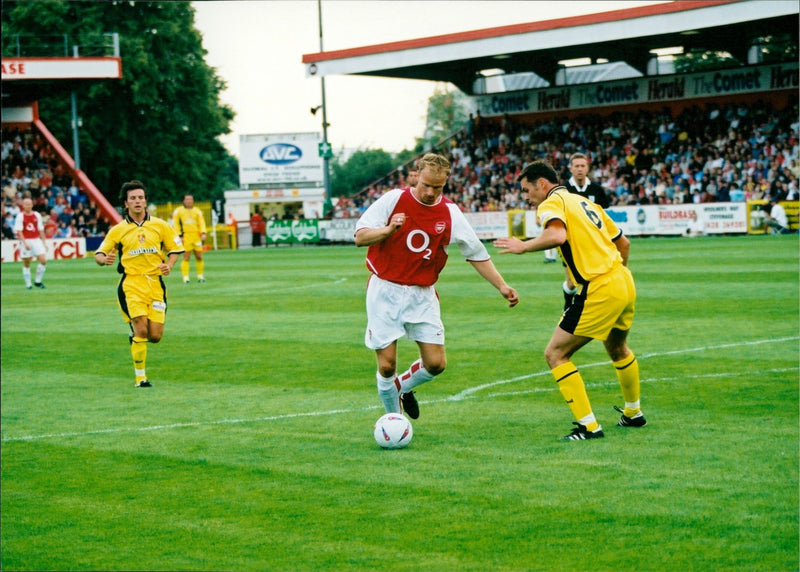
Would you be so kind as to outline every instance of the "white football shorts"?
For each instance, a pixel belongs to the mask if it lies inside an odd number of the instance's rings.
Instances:
[[[440,315],[440,305],[434,286],[399,285],[372,275],[368,283],[366,297],[367,318],[368,322],[365,337],[365,346],[374,350],[385,348],[395,341],[405,336],[412,341],[441,345],[445,343],[444,327]]]
[[[21,240],[20,242],[20,258],[34,258],[47,253],[47,250],[41,238],[35,238],[33,239],[26,239],[28,246],[27,250]]]

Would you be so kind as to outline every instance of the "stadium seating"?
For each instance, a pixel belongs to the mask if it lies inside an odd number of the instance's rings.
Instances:
[[[514,185],[515,178],[525,164],[536,159],[546,159],[555,166],[565,180],[569,178],[568,159],[573,152],[583,152],[592,159],[591,178],[606,187],[615,205],[688,203],[741,201],[774,196],[782,200],[798,200],[798,109],[795,97],[793,104],[782,110],[775,110],[766,101],[746,106],[734,103],[723,105],[709,104],[706,108],[690,107],[674,117],[666,109],[660,113],[641,111],[600,116],[588,114],[572,118],[556,118],[524,125],[507,116],[496,122],[483,121],[480,133],[463,130],[453,135],[438,149],[451,157],[454,168],[445,194],[465,211],[476,212],[524,208],[524,199]],[[356,217],[386,190],[405,183],[396,171],[351,197],[341,199],[335,210],[335,217]]]
[[[52,148],[42,136],[32,130],[8,129],[4,128],[2,134],[2,188],[5,213],[15,211],[14,204],[18,209],[24,196],[29,195],[34,201],[34,209],[42,214],[48,236],[73,237],[103,236],[110,226],[99,214],[97,207],[67,174],[57,161]],[[2,238],[12,238],[6,234]]]

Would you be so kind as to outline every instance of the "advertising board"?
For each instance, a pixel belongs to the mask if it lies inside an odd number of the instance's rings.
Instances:
[[[86,238],[79,238],[55,239],[48,239],[45,241],[47,249],[47,260],[57,260],[81,258],[85,258],[86,254]],[[19,240],[2,240],[2,262],[16,262],[20,261],[21,243]]]
[[[264,185],[292,185],[320,186],[323,182],[323,159],[318,155],[319,133],[301,133],[246,135],[240,137],[239,171],[241,187]]]

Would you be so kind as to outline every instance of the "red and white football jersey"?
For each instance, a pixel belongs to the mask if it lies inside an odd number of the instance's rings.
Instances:
[[[402,227],[382,242],[368,246],[366,265],[371,272],[385,280],[404,285],[430,286],[435,284],[448,258],[448,245],[457,244],[462,254],[467,260],[482,261],[491,257],[462,213],[454,203],[444,197],[435,205],[425,205],[416,199],[409,188],[401,189],[397,188],[387,192],[366,210],[356,224],[356,233],[363,228],[373,229],[385,227],[394,213],[405,213],[406,220]]]
[[[14,230],[15,234],[21,231],[24,239],[33,239],[41,237],[40,232],[44,230],[41,216],[38,212],[34,211],[28,214],[23,211],[18,214],[15,220]]]

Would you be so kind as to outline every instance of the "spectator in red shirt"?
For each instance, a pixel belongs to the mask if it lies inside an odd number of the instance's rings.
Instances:
[[[264,218],[260,213],[259,208],[257,206],[250,218],[250,224],[252,235],[252,247],[260,247],[262,237],[266,232],[266,226]]]

